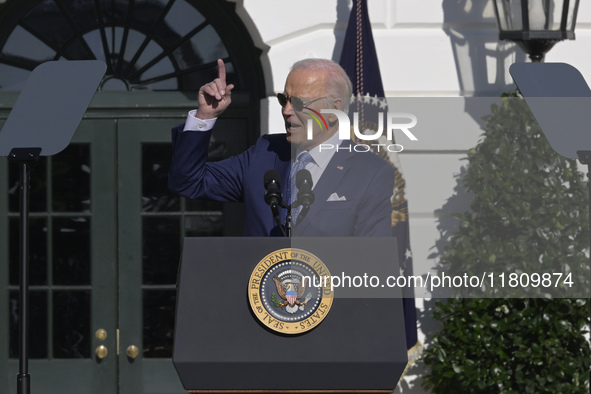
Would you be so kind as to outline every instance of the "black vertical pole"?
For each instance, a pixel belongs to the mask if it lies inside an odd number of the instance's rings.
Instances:
[[[287,213],[285,225],[286,231],[285,236],[287,237],[291,237],[292,235],[293,227],[291,211],[291,206],[290,206]]]
[[[26,394],[30,393],[30,377],[28,369],[29,349],[29,257],[28,249],[29,237],[28,223],[29,213],[29,164],[25,161],[19,162],[20,170],[20,242],[20,280],[19,303],[19,373],[17,376],[17,384],[18,394]]]
[[[17,394],[30,394],[30,376],[28,368],[29,354],[29,226],[29,206],[30,176],[30,163],[38,160],[41,152],[41,148],[13,148],[8,157],[8,160],[18,163],[20,171],[20,212],[19,245],[20,249],[19,270],[19,370],[17,377]]]

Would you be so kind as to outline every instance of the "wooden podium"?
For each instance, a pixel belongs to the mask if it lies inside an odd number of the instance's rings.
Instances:
[[[400,289],[385,285],[388,275],[398,276],[400,272],[397,260],[396,242],[391,238],[185,238],[179,273],[173,361],[184,387],[191,393],[302,393],[373,392],[388,393],[393,391],[407,363],[407,355],[401,295]],[[334,276],[355,278],[349,287],[335,287],[331,299],[327,299],[328,287],[323,290],[318,308],[324,308],[324,302],[331,303],[330,310],[310,313],[305,320],[280,316],[288,307],[279,308],[277,292],[273,291],[272,275],[284,279],[296,275],[295,259],[269,266],[279,250],[304,251],[318,258]],[[287,334],[268,325],[271,320],[276,327],[302,329],[311,322],[316,325],[307,332]],[[268,313],[258,306],[259,297],[271,293],[275,298],[264,305],[271,309]],[[304,314],[307,308],[313,308],[314,300],[308,296],[300,308]],[[307,262],[311,266],[317,266],[318,261],[313,258]],[[356,287],[365,274],[365,285]],[[311,285],[305,293],[316,294]],[[324,317],[318,324],[315,316]],[[257,308],[251,307],[254,298]],[[373,277],[370,286],[367,279]]]

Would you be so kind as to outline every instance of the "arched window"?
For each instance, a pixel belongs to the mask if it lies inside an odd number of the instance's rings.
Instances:
[[[42,62],[53,60],[75,60],[98,59],[107,63],[107,72],[100,89],[105,90],[137,90],[141,89],[193,91],[217,75],[216,59],[221,58],[227,62],[228,79],[236,81],[237,88],[262,95],[264,90],[259,59],[249,35],[232,9],[236,5],[222,1],[161,0],[19,0],[6,3],[0,19],[0,90],[20,90],[31,71]]]

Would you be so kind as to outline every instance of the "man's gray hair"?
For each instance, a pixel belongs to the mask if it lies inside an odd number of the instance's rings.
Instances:
[[[326,74],[326,90],[327,95],[336,98],[344,98],[344,109],[348,109],[349,101],[352,95],[352,84],[346,72],[340,65],[333,61],[328,59],[310,58],[296,62],[292,67],[292,70],[299,70],[322,71]]]

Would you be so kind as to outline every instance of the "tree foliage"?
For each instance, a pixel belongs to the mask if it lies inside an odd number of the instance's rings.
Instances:
[[[491,114],[486,119],[487,125],[484,137],[468,155],[469,163],[463,183],[474,196],[470,211],[458,216],[459,228],[441,259],[441,269],[450,275],[482,275],[485,271],[494,275],[516,273],[528,278],[534,273],[559,273],[570,276],[572,283],[552,281],[551,286],[533,285],[499,288],[483,287],[480,293],[462,294],[457,298],[435,304],[434,317],[443,324],[425,352],[424,361],[432,369],[424,381],[426,387],[437,393],[527,393],[588,392],[588,376],[591,354],[585,335],[589,322],[589,299],[579,298],[589,292],[589,256],[588,190],[575,161],[562,158],[552,150],[525,102],[514,93],[503,96],[500,105],[493,105]]]

